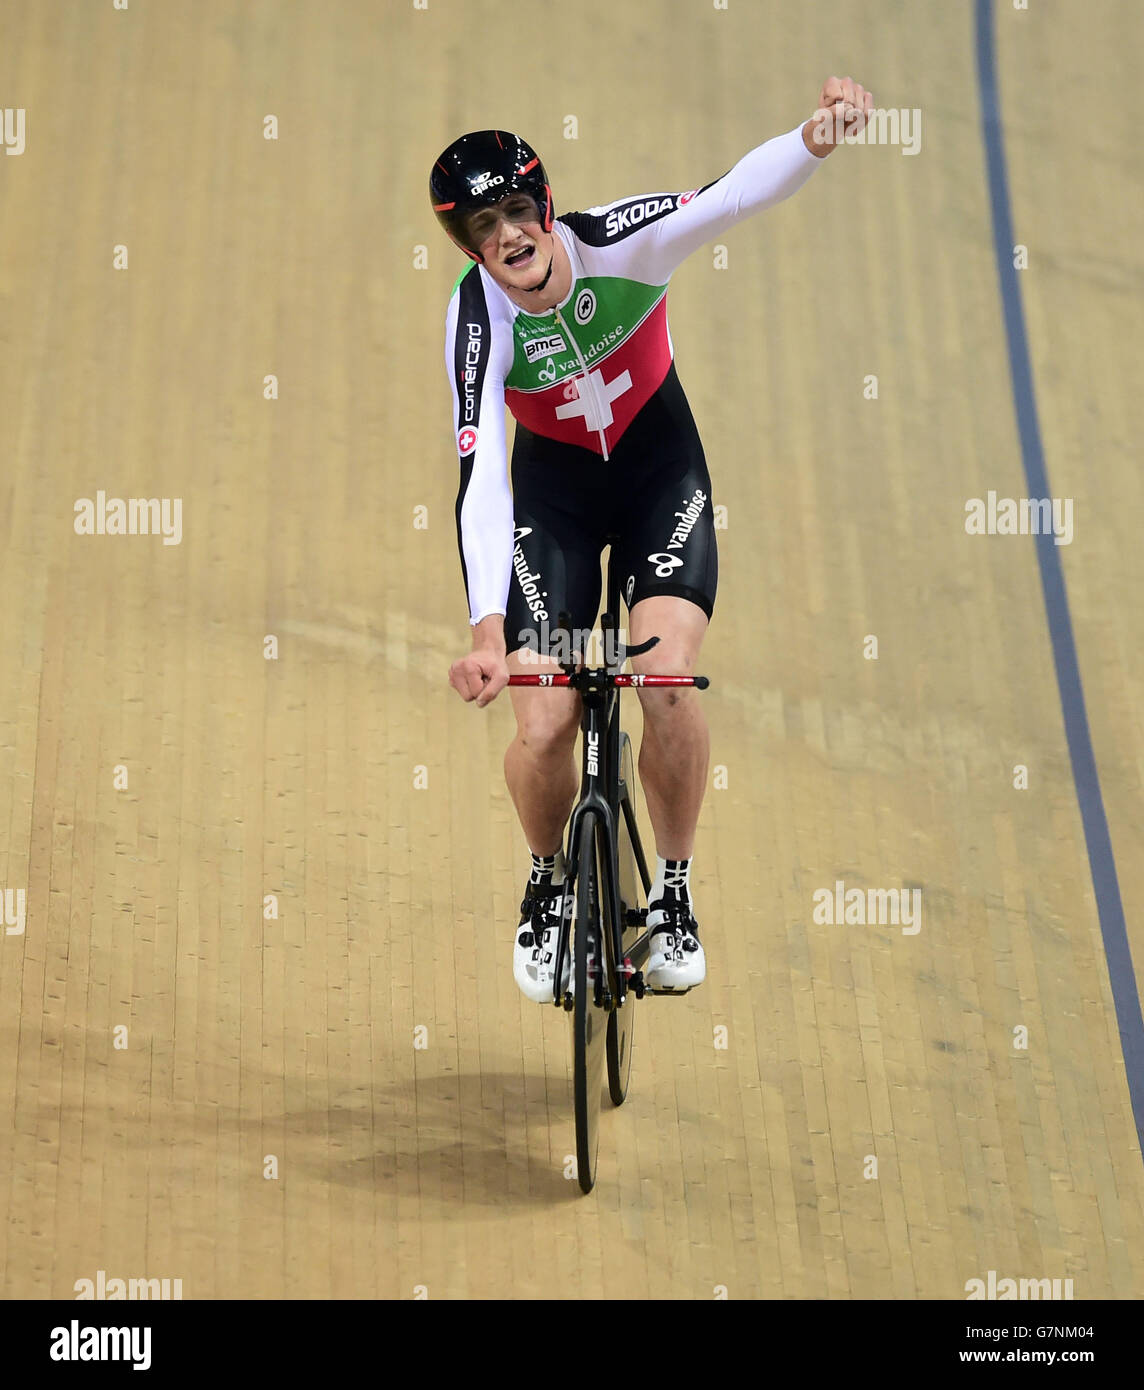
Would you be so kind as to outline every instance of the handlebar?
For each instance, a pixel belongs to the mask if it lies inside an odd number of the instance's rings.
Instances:
[[[620,644],[606,656],[607,665],[603,668],[592,668],[563,661],[559,662],[560,674],[553,672],[510,675],[508,685],[513,686],[546,687],[569,687],[593,694],[609,688],[633,688],[694,687],[702,690],[708,688],[709,680],[703,676],[682,676],[643,674],[620,674],[618,667],[629,657],[645,654],[659,643],[659,636],[651,636],[638,645],[630,646]],[[571,634],[571,616],[563,609],[558,616],[557,633]],[[602,620],[605,631],[615,631],[615,621],[611,613],[605,613]]]
[[[704,676],[679,676],[644,674],[621,674],[608,672],[609,683],[621,688],[650,688],[694,686],[699,689],[707,689],[710,680]],[[571,672],[510,675],[508,684],[512,686],[551,687],[578,687],[592,672],[585,670]]]

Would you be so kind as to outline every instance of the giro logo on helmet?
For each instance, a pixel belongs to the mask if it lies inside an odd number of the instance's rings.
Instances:
[[[505,183],[503,175],[492,175],[490,171],[484,171],[471,186],[471,191],[475,194],[480,194],[490,188]]]

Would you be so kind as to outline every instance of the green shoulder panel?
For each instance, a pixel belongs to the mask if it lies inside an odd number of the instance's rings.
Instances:
[[[458,276],[454,283],[450,294],[450,298],[456,293],[463,279],[469,274],[478,269],[478,264],[472,261]]]

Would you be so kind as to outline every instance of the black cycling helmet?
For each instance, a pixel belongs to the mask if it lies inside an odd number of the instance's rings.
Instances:
[[[484,258],[467,244],[463,225],[466,215],[480,208],[492,206],[511,193],[525,192],[532,196],[541,214],[541,224],[546,232],[551,232],[554,220],[552,195],[543,166],[532,148],[518,136],[504,131],[486,130],[467,134],[454,141],[435,162],[430,177],[430,197],[434,212],[448,235],[473,260],[481,264]]]

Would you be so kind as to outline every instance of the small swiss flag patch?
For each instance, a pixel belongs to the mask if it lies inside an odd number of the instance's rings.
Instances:
[[[465,427],[459,432],[457,440],[458,450],[461,456],[469,454],[475,449],[478,436],[477,428],[471,427]]]

